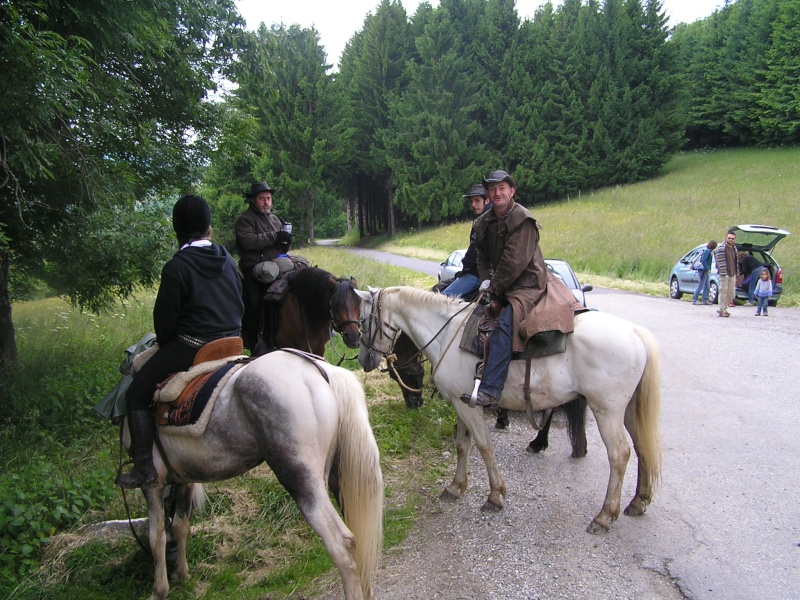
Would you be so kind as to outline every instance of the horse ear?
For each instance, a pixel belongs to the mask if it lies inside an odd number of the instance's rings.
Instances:
[[[331,276],[328,280],[328,284],[331,289],[334,290],[336,289],[338,282],[338,281],[335,277]]]
[[[370,292],[365,292],[358,289],[355,289],[355,291],[359,297],[363,300],[368,300],[372,297]]]
[[[351,275],[350,282],[353,288],[357,288],[358,287],[357,280],[353,277]]]

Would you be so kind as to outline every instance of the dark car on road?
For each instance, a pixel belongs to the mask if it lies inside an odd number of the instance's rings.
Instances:
[[[737,236],[736,243],[737,252],[743,251],[753,256],[770,271],[773,284],[773,295],[769,305],[775,306],[782,292],[783,271],[772,255],[772,251],[777,243],[786,236],[791,235],[789,231],[765,225],[744,224],[736,226],[731,229]],[[695,259],[707,244],[700,244],[687,252],[671,269],[669,277],[670,296],[674,299],[680,299],[683,294],[693,294],[699,283],[698,272],[690,267]],[[712,266],[710,274],[709,302],[718,303],[719,276],[715,259],[712,259]],[[748,289],[746,285],[737,285],[736,290],[736,299],[748,301]]]

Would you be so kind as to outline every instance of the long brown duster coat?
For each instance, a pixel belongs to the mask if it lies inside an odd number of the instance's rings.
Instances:
[[[558,278],[549,274],[539,246],[539,235],[537,223],[529,211],[511,199],[511,209],[502,217],[498,217],[493,210],[487,211],[475,223],[479,275],[482,280],[490,279],[494,291],[501,300],[509,302],[512,306],[514,318],[513,352],[523,352],[528,339],[539,332],[556,330],[566,333],[574,331],[574,310],[582,308],[568,289]]]

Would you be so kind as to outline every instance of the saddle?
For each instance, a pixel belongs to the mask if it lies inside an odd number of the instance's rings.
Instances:
[[[526,341],[525,352],[515,352],[512,356],[512,360],[525,360],[525,377],[523,387],[527,418],[535,430],[540,430],[549,415],[549,411],[533,411],[530,396],[531,363],[534,358],[540,358],[565,352],[567,339],[570,334],[555,330],[537,333]],[[467,321],[459,347],[476,355],[482,359],[476,365],[476,378],[482,378],[483,370],[489,350],[489,341],[492,333],[498,324],[498,319],[489,315],[479,303],[474,309]]]
[[[186,371],[173,374],[160,384],[154,396],[157,423],[162,426],[170,426],[187,425],[196,423],[207,406],[216,388],[247,362],[247,358],[242,356],[243,342],[241,337],[230,337],[213,341],[200,348],[190,369]]]
[[[302,257],[288,255],[284,257],[279,257],[271,261],[279,265],[279,275],[265,287],[260,308],[258,336],[257,342],[253,352],[254,356],[259,356],[276,347],[275,336],[280,326],[281,312],[290,288],[289,280],[293,274],[300,270],[310,266],[310,262]],[[265,339],[265,329],[268,331]]]

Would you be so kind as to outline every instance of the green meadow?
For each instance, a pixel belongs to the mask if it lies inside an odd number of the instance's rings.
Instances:
[[[773,254],[784,271],[784,290],[780,305],[796,306],[800,301],[800,148],[746,149],[686,152],[677,156],[665,167],[662,177],[637,184],[584,192],[559,202],[540,204],[520,198],[542,225],[540,245],[545,256],[569,261],[582,280],[609,287],[620,287],[658,294],[668,295],[667,278],[671,267],[690,248],[713,239],[721,242],[730,226],[749,223],[785,228],[793,234],[778,243]],[[379,238],[369,242],[370,246],[419,258],[441,261],[453,250],[467,246],[470,224],[466,222],[401,234],[390,240]]]

